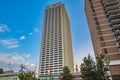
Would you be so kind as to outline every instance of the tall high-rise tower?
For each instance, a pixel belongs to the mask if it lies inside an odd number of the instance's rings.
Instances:
[[[66,11],[64,4],[60,3],[58,3],[56,4],[50,5],[46,7],[44,15],[44,19],[43,28],[42,38],[40,59],[39,74],[43,79],[45,75],[46,76],[49,76],[50,73],[53,77],[60,75],[58,74],[62,73],[62,69],[64,66],[68,66],[72,73],[74,70],[73,56],[72,49],[72,45],[70,29],[70,24],[69,17]],[[48,71],[49,70],[51,71]]]
[[[105,55],[109,57],[110,61],[110,71],[113,78],[113,80],[119,80],[120,78],[120,0],[84,0],[86,1],[85,4],[85,9],[88,22],[91,35],[94,49],[95,55],[100,53]]]

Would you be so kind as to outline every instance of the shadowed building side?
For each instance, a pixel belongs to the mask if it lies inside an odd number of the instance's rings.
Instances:
[[[120,1],[118,0],[85,0],[85,9],[86,15],[88,22],[90,32],[91,36],[94,49],[95,55],[99,54],[103,54],[107,56],[110,60],[110,71],[113,78],[113,80],[120,79],[120,38],[119,40],[120,36]]]

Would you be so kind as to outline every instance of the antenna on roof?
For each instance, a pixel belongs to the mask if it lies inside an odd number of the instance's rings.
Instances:
[[[8,66],[9,64],[9,70],[11,70],[11,63],[10,60]]]

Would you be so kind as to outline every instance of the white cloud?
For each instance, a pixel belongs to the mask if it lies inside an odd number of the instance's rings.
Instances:
[[[17,54],[19,53],[14,53],[16,54],[12,56],[12,59],[15,61],[24,61],[24,58],[21,56]]]
[[[33,35],[32,31],[30,34],[29,32],[29,35]]]
[[[20,45],[16,44],[14,45],[6,46],[9,48],[16,48]]]
[[[0,62],[5,62],[3,63],[9,64],[9,62],[13,62],[12,63],[14,62],[10,60],[10,58],[11,54],[5,53],[7,54],[0,52]]]
[[[10,31],[10,30],[7,25],[1,24],[0,25],[0,32]]]
[[[18,43],[20,43],[15,39],[2,39],[4,40],[0,40],[0,44],[8,48],[15,48],[19,47]]]
[[[21,36],[20,39],[20,40],[24,40],[26,37],[25,36]]]
[[[30,57],[30,54],[24,54],[23,57],[28,58]]]
[[[0,61],[8,64],[10,61],[10,63],[14,63],[18,61],[19,62],[25,61],[24,60],[24,58],[17,53],[15,52],[11,54],[12,53],[6,53],[0,52],[0,57],[1,55]]]
[[[39,29],[37,28],[36,28],[33,30],[37,33],[39,33]]]

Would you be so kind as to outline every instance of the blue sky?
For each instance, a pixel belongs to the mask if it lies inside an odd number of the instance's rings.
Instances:
[[[0,68],[5,68],[3,69],[8,70],[8,66],[10,60],[11,63],[11,66],[15,65],[14,68],[15,69],[19,69],[19,65],[22,63],[23,63],[27,66],[32,66],[29,68],[33,68],[34,70],[35,65],[38,65],[40,53],[41,38],[42,34],[43,18],[44,14],[44,10],[47,5],[54,4],[54,3],[61,2],[65,4],[68,14],[70,18],[71,28],[72,40],[74,59],[74,63],[80,65],[84,56],[85,56],[89,53],[93,55],[93,50],[88,27],[84,10],[84,0],[0,0],[0,57],[1,55],[0,62]]]

